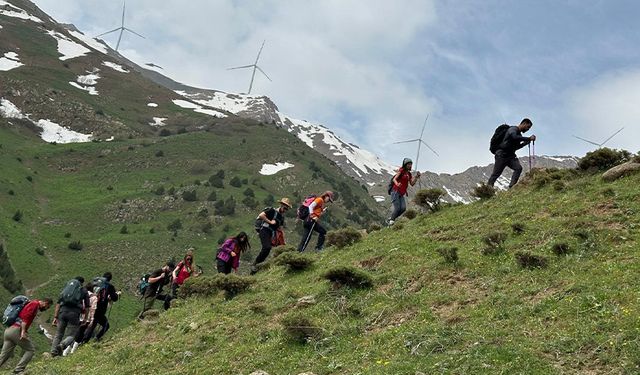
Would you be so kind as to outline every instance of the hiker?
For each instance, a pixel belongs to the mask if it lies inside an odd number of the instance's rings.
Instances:
[[[319,234],[315,249],[317,251],[321,251],[325,240],[326,230],[319,222],[320,218],[326,210],[325,205],[329,202],[333,202],[334,193],[331,191],[327,191],[313,200],[308,207],[308,216],[304,219],[303,226],[304,229],[301,241],[298,247],[298,252],[303,252],[310,240],[313,231],[315,231]]]
[[[189,248],[183,260],[178,263],[175,269],[172,274],[173,276],[172,290],[171,288],[173,298],[177,298],[177,290],[189,277],[194,276],[199,276],[200,273],[195,271],[196,267],[194,257],[194,248]]]
[[[536,140],[536,136],[525,137],[521,135],[529,130],[533,125],[530,119],[524,118],[518,126],[504,127],[505,132],[501,142],[497,146],[495,153],[495,162],[493,171],[487,183],[488,186],[493,186],[495,182],[500,176],[507,166],[514,171],[509,185],[509,189],[517,183],[522,171],[522,167],[516,155],[516,151]],[[502,126],[496,130],[495,138]],[[492,137],[492,143],[495,141]]]
[[[89,296],[89,310],[88,319],[84,321],[84,316],[81,316],[80,326],[75,336],[73,344],[69,346],[63,351],[62,355],[66,356],[74,353],[81,344],[88,342],[91,337],[90,329],[92,325],[96,310],[98,301],[98,296],[94,292],[94,285],[92,282],[88,282],[85,286],[85,290],[86,290]]]
[[[24,299],[20,303],[21,306],[16,318],[8,327],[4,331],[4,339],[2,349],[0,353],[0,368],[13,356],[15,347],[18,346],[23,350],[23,354],[13,372],[17,374],[23,373],[26,367],[33,357],[35,353],[35,346],[28,335],[28,331],[36,316],[39,311],[46,311],[53,303],[52,298],[45,298],[41,300],[36,300],[28,301],[26,297],[20,296]]]
[[[88,316],[90,308],[90,302],[88,292],[81,286],[84,282],[84,277],[78,276],[68,282],[62,291],[55,307],[54,316],[52,326],[58,326],[52,343],[51,351],[51,355],[55,357],[61,355],[65,348],[73,343],[75,337],[80,325],[80,316],[84,313],[84,321],[88,321]]]
[[[291,205],[288,198],[284,197],[279,201],[280,207],[276,209],[272,207],[267,208],[261,212],[257,218],[256,231],[257,229],[261,244],[261,250],[251,267],[251,274],[255,274],[257,271],[257,265],[265,261],[275,243],[276,246],[284,243],[284,237],[282,232],[285,222],[285,214],[291,207]],[[280,236],[282,236],[282,240],[280,240]]]
[[[98,324],[101,328],[96,335],[96,341],[100,341],[103,336],[108,331],[110,327],[107,314],[107,310],[112,303],[118,301],[121,292],[117,291],[111,283],[112,277],[112,272],[105,272],[102,277],[96,277],[93,281],[93,290],[97,297],[97,307],[95,311],[95,315],[92,320],[92,324],[87,332],[87,341],[91,339]]]
[[[406,211],[406,196],[408,196],[408,189],[409,185],[414,186],[421,175],[419,171],[417,171],[414,177],[411,172],[412,166],[412,160],[408,158],[404,158],[402,164],[402,165],[392,179],[390,191],[392,206],[392,213],[390,217],[387,221],[387,225],[393,225],[396,219]]]
[[[137,318],[141,319],[144,317],[144,313],[152,308],[156,299],[163,301],[163,306],[165,311],[170,308],[170,303],[173,298],[171,294],[162,294],[163,287],[171,283],[173,277],[171,272],[176,268],[173,262],[169,261],[161,268],[156,270],[149,275],[148,281],[149,285],[144,289],[143,296],[143,309]]]
[[[217,269],[218,273],[229,274],[233,268],[236,273],[239,266],[240,255],[248,249],[250,249],[250,245],[247,234],[244,232],[240,232],[239,234],[224,241],[218,250],[216,258],[217,264]]]

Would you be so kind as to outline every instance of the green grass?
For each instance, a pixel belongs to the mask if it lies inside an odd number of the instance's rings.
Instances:
[[[182,300],[179,306],[161,315],[158,324],[135,324],[101,346],[82,348],[73,358],[39,363],[38,372],[58,375],[72,370],[95,375],[116,367],[123,374],[144,373],[162,367],[166,373],[182,374],[213,373],[248,373],[260,369],[272,374],[293,374],[308,371],[318,374],[390,374],[437,373],[510,374],[603,373],[630,374],[638,372],[640,351],[637,279],[638,271],[639,175],[605,185],[597,176],[566,177],[567,189],[558,193],[550,186],[539,188],[524,185],[485,202],[443,209],[435,214],[423,215],[405,224],[403,230],[382,229],[352,247],[317,254],[314,269],[293,274],[280,265],[259,273],[252,289],[227,302],[222,297]],[[372,290],[335,289],[320,277],[328,268],[347,264],[361,268],[375,279]],[[292,342],[279,322],[293,311],[309,319],[322,333],[307,344]],[[482,256],[484,236],[498,230],[508,233],[503,255]],[[522,270],[513,258],[516,251],[527,251],[550,260],[547,269]],[[443,262],[436,249],[446,246],[457,246],[460,260],[455,266]],[[552,246],[558,241],[566,241],[574,251],[564,256],[553,255]],[[317,304],[301,308],[295,306],[298,298],[313,295]],[[512,223],[525,223],[525,231],[517,236],[511,232]]]

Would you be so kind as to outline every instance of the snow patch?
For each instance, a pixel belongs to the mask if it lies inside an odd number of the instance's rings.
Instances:
[[[126,69],[122,66],[111,62],[105,61],[101,64],[119,72],[124,73],[129,73],[130,71]]]
[[[158,107],[158,104],[154,103],[148,103],[147,106],[150,107],[154,107],[154,108]]]
[[[188,109],[192,109],[196,112],[206,114],[214,117],[221,118],[228,117],[225,114],[212,109],[205,108],[195,103],[179,99],[173,100],[174,104],[182,108]]]
[[[235,114],[248,110],[251,106],[255,105],[256,100],[260,100],[260,97],[256,97],[245,95],[228,94],[223,92],[214,92],[212,97],[211,95],[206,99],[196,99],[201,96],[190,94],[184,91],[177,90],[176,93],[180,95],[188,98],[199,104],[209,107],[217,108],[225,110]]]
[[[69,82],[69,84],[81,90],[87,91],[90,95],[99,95],[98,92],[95,87],[91,86],[82,86],[75,82]]]
[[[22,9],[15,6],[5,1],[0,0],[0,7],[7,7],[11,8],[6,10],[4,9],[0,9],[0,15],[27,20],[30,20],[38,23],[42,23],[43,21],[36,17],[31,15]]]
[[[104,141],[109,142],[110,142],[114,140],[115,138],[116,137],[112,136]]]
[[[19,61],[19,57],[17,53],[13,52],[8,52],[3,55],[5,56],[0,58],[0,71],[9,71],[9,70],[17,68],[24,65]]]
[[[82,56],[84,56],[91,51],[89,49],[71,40],[64,35],[53,30],[51,30],[46,33],[57,40],[58,46],[58,52],[64,56],[58,58],[62,61]]]
[[[384,202],[386,201],[386,197],[384,196],[376,195],[372,197],[376,200],[375,201],[379,203]]]
[[[153,122],[150,122],[149,125],[154,126],[161,127],[159,126],[163,126],[167,125],[163,122],[167,120],[167,118],[159,117],[153,117]]]
[[[41,119],[35,124],[44,130],[43,131],[40,136],[44,141],[60,143],[73,143],[90,142],[92,136],[80,133],[61,126],[47,119]]]
[[[21,119],[25,118],[21,111],[12,103],[8,100],[0,97],[0,115],[5,118]]]
[[[84,43],[93,49],[100,52],[104,54],[108,54],[108,49],[105,44],[78,31],[74,30],[67,30],[70,34]]]
[[[289,168],[294,167],[294,165],[290,163],[286,162],[278,162],[275,164],[263,164],[261,170],[258,172],[262,175],[273,175],[281,171]]]
[[[548,159],[560,162],[572,161],[576,161],[577,159],[576,157],[570,156],[563,157],[561,156],[541,156],[543,157],[547,159]]]
[[[442,187],[446,192],[455,202],[464,203],[469,203],[469,201],[465,199],[465,198],[449,189],[445,186],[443,185]]]
[[[97,84],[97,80],[101,77],[96,73],[100,70],[98,69],[94,69],[94,70],[90,72],[88,71],[86,72],[90,74],[78,76],[76,81],[81,84],[85,85],[89,85],[92,86]]]

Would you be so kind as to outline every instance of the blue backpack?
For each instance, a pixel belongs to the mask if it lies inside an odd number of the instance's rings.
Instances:
[[[20,320],[18,316],[22,310],[30,300],[26,296],[20,295],[15,297],[14,297],[6,308],[3,314],[2,320],[2,324],[7,327],[11,326]]]

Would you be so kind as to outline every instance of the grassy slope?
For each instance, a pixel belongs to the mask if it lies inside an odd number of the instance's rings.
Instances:
[[[489,201],[447,209],[434,215],[418,216],[401,230],[385,229],[370,235],[365,241],[342,251],[330,250],[320,255],[314,270],[292,275],[278,266],[258,275],[254,289],[229,301],[218,298],[188,300],[161,316],[158,324],[136,324],[100,347],[86,347],[70,359],[40,362],[39,373],[60,374],[71,372],[97,374],[117,368],[120,374],[148,373],[162,367],[165,373],[186,374],[204,373],[247,374],[260,368],[272,374],[294,374],[310,370],[317,374],[412,374],[419,370],[425,373],[516,373],[539,374],[562,373],[635,373],[639,372],[640,343],[638,339],[639,310],[637,284],[640,199],[637,188],[640,175],[606,184],[596,177],[584,176],[569,181],[567,191],[556,192],[549,186],[539,189],[520,187]],[[319,276],[329,267],[347,264],[363,267],[376,279],[373,290],[334,290]],[[292,310],[298,310],[323,329],[323,338],[304,345],[288,342],[278,321]],[[482,256],[482,237],[495,230],[507,230],[506,255]],[[521,270],[514,260],[514,251],[529,251],[549,258],[548,269]],[[444,246],[458,246],[461,260],[457,267],[445,264],[434,250]],[[552,254],[551,245],[559,241],[569,242],[574,253],[559,257]],[[305,309],[294,308],[298,297],[314,295],[318,303]],[[511,223],[525,223],[526,231],[519,236],[510,232]]]

